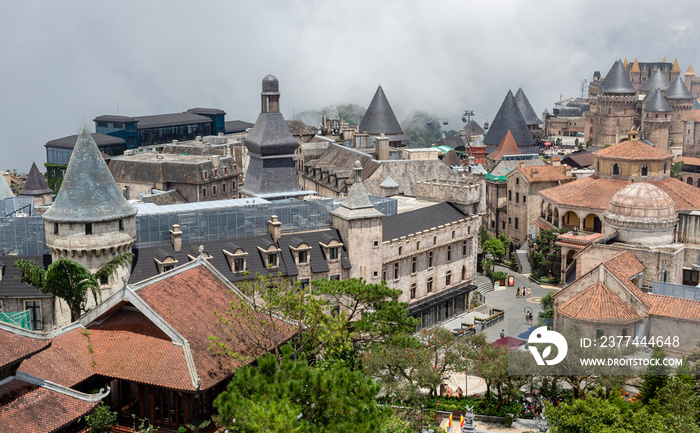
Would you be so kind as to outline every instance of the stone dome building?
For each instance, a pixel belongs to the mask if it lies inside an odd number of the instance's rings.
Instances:
[[[621,189],[614,194],[607,209],[603,215],[606,226],[610,231],[616,230],[618,234],[617,239],[622,242],[633,244],[652,245],[659,245],[673,243],[675,226],[678,220],[676,208],[673,200],[668,194],[658,187],[646,182],[635,182]]]

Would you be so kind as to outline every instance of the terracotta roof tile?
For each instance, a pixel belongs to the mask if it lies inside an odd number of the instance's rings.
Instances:
[[[654,316],[665,317],[700,322],[700,301],[672,297],[652,294],[647,295],[650,305],[649,315]]]
[[[604,179],[593,175],[588,177],[540,191],[540,195],[556,204],[579,208],[597,210],[606,210],[614,194],[632,182],[619,179]],[[668,178],[660,181],[650,181],[649,183],[660,188],[672,198],[678,211],[700,209],[700,189],[673,178]],[[595,194],[590,193],[595,190]]]
[[[628,251],[625,251],[604,263],[605,265],[610,271],[621,279],[628,280],[641,272],[645,269],[644,265],[632,254]]]
[[[564,316],[574,319],[583,321],[625,323],[632,322],[638,320],[639,316],[616,295],[602,283],[598,283],[586,289],[574,297],[558,306],[558,313]]]
[[[568,177],[566,174],[566,170],[571,168],[565,165],[556,166],[548,165],[543,166],[527,166],[518,168],[529,182],[571,181],[577,178],[569,173]],[[537,178],[533,177],[533,172],[537,172]]]
[[[28,337],[20,335],[8,330],[10,327],[0,327],[0,369],[8,365],[22,360],[46,348],[51,344],[50,340],[41,339]]]
[[[0,433],[20,432],[25,433],[49,433],[57,431],[89,412],[96,406],[98,402],[90,402],[19,380],[14,379],[0,386]]]
[[[594,153],[598,156],[609,159],[613,158],[618,159],[631,160],[635,159],[654,160],[672,159],[672,155],[667,152],[644,143],[640,141],[633,140],[633,141],[628,140],[602,149]]]
[[[501,159],[505,155],[516,155],[521,154],[520,150],[510,130],[508,130],[498,146],[496,150],[487,155],[488,158],[492,160],[497,160]]]
[[[700,166],[700,158],[684,156],[681,156],[676,158],[675,162],[682,162],[687,165],[691,165]],[[699,113],[698,111],[699,119],[697,120],[700,120],[700,110]]]

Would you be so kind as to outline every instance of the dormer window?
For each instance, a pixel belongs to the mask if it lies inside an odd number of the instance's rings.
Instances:
[[[278,254],[272,253],[268,254],[267,255],[267,267],[270,268],[276,267],[278,266],[277,255]]]
[[[292,253],[293,258],[294,258],[297,265],[303,265],[309,263],[309,253],[311,248],[308,244],[304,242],[300,242],[297,247],[290,245],[289,247]]]
[[[340,257],[339,253],[339,249],[344,245],[336,239],[332,239],[326,244],[319,242],[320,246],[324,249],[325,255],[327,260],[331,261],[338,260]]]
[[[246,258],[241,257],[233,259],[233,267],[232,271],[235,273],[243,272],[245,269],[245,259]]]
[[[337,260],[338,258],[338,249],[337,247],[333,247],[328,249],[329,260]]]
[[[304,264],[308,262],[308,252],[304,250],[305,251],[299,251],[298,254],[297,258],[297,262],[301,264]]]
[[[248,253],[243,250],[243,249],[235,247],[235,245],[230,245],[232,252],[228,250],[223,250],[224,254],[226,257],[230,268],[232,273],[241,273],[247,270],[247,266],[246,260]]]
[[[274,244],[270,244],[266,250],[261,247],[257,247],[259,251],[262,255],[264,263],[267,268],[279,268],[279,255],[280,251]]]
[[[170,256],[166,256],[161,260],[154,258],[156,265],[159,274],[169,271],[173,269],[178,265],[178,261],[174,257]]]

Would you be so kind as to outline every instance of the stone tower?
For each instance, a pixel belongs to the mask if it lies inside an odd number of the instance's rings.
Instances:
[[[21,196],[32,196],[34,200],[34,205],[36,206],[50,204],[52,203],[52,190],[48,187],[46,182],[40,173],[35,163],[33,163],[22,189],[19,194]]]
[[[635,127],[636,101],[636,91],[621,61],[617,60],[605,78],[602,84],[595,109],[600,119],[596,136],[589,138],[593,144],[600,146],[617,143],[619,135]],[[595,110],[592,105],[591,111]]]
[[[382,271],[382,237],[383,233],[382,222],[383,214],[372,206],[361,180],[359,173],[361,169],[360,163],[356,160],[354,169],[356,173],[356,183],[349,189],[347,197],[339,208],[331,212],[334,227],[339,231],[345,244],[352,267],[349,274],[349,278],[362,278],[369,282],[377,283]]]
[[[304,194],[300,187],[294,162],[295,152],[298,146],[298,142],[290,132],[280,111],[279,104],[279,81],[272,75],[267,75],[262,81],[261,104],[261,112],[254,126],[244,141],[248,151],[249,163],[245,177],[245,183],[240,192],[248,196],[256,196],[268,199],[281,198]]]
[[[675,156],[680,156],[682,152],[683,142],[683,121],[690,116],[693,105],[693,95],[690,93],[680,77],[678,77],[671,85],[667,91],[665,96],[669,106],[672,110],[672,119],[669,131],[669,137],[671,150],[669,151]]]
[[[669,136],[669,129],[672,118],[672,110],[664,98],[659,88],[652,88],[645,98],[642,119],[642,129],[645,135],[645,138],[652,142],[656,147],[670,153]]]
[[[83,126],[70,159],[61,187],[54,203],[43,215],[47,245],[54,261],[62,257],[79,263],[94,272],[110,260],[120,254],[130,252],[136,238],[135,216],[137,211],[122,195],[91,135],[85,126]],[[106,298],[122,286],[122,277],[128,277],[130,273],[129,267],[123,267],[118,271],[118,275],[101,282],[102,298]],[[57,311],[57,323],[61,323],[62,312]]]

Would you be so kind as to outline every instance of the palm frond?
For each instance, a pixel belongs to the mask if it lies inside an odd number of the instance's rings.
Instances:
[[[43,293],[45,293],[46,271],[40,266],[29,260],[23,259],[19,259],[12,265],[22,272],[21,282],[31,285],[39,289]]]

